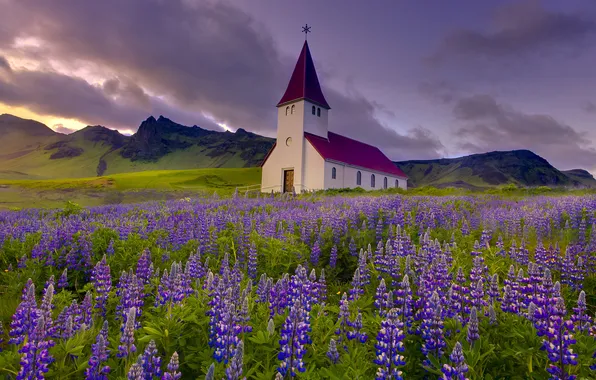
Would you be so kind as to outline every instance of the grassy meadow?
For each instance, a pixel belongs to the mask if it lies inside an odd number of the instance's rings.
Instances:
[[[0,179],[0,209],[36,207],[49,208],[64,206],[65,202],[70,201],[83,206],[96,206],[105,204],[128,203],[155,200],[162,200],[216,193],[221,196],[231,195],[237,187],[254,185],[260,183],[261,173],[261,168],[209,168],[207,169],[175,170],[159,170],[117,174],[100,177],[58,179],[44,180],[10,180]]]

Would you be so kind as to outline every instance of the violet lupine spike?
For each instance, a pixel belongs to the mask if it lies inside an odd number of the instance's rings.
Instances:
[[[250,278],[254,280],[255,278],[256,280],[257,272],[257,252],[256,247],[254,243],[251,243],[248,253],[247,273],[249,277]]]
[[[177,352],[174,352],[167,366],[167,370],[163,375],[162,379],[165,380],[177,380],[181,378],[182,374],[178,371],[179,367],[179,358]]]
[[[338,320],[339,326],[334,333],[338,336],[337,343],[342,344],[345,351],[347,351],[347,342],[346,342],[349,323],[350,314],[349,309],[349,304],[346,292],[344,292],[340,301],[339,310]]]
[[[310,261],[313,266],[317,266],[319,262],[321,251],[318,240],[317,242],[316,240],[311,250],[310,259]]]
[[[366,333],[362,332],[363,325],[362,320],[362,314],[359,312],[354,321],[348,321],[349,325],[352,329],[347,332],[347,336],[348,340],[353,340],[357,339],[360,343],[366,343],[368,337]]]
[[[349,299],[350,301],[358,299],[360,295],[364,293],[362,280],[361,277],[360,267],[359,267],[355,270],[351,286],[352,284],[352,288],[349,290],[350,294]]]
[[[68,287],[68,268],[65,268],[62,273],[59,279],[57,286],[60,289],[64,289]]]
[[[11,328],[9,334],[11,336],[9,343],[18,345],[24,342],[26,336],[31,334],[36,325],[36,321],[41,313],[37,307],[37,303],[35,295],[35,286],[32,282],[28,282],[23,291],[22,302],[20,303],[12,317],[12,321],[10,325]]]
[[[39,315],[34,322],[34,328],[30,335],[28,340],[18,352],[22,354],[20,364],[20,370],[16,377],[17,380],[44,379],[45,375],[49,370],[49,365],[55,360],[49,352],[49,348],[53,347],[54,341],[46,339],[47,333],[45,330],[45,323],[43,315]]]
[[[144,249],[137,262],[136,273],[137,278],[145,284],[149,284],[150,281],[153,275],[152,261],[150,252],[148,249]]]
[[[332,338],[330,341],[326,355],[331,361],[333,364],[337,364],[339,360],[340,356],[338,351],[337,349],[337,345],[336,340]]]
[[[139,355],[136,362],[131,365],[127,374],[127,380],[145,380],[145,373],[143,372],[142,361],[142,357],[143,356]]]
[[[44,322],[45,326],[44,327],[47,334],[52,331],[53,327],[52,313],[54,306],[52,303],[54,294],[54,286],[51,282],[45,289],[41,304],[39,310],[41,314],[44,318]]]
[[[338,250],[336,245],[334,245],[331,249],[329,262],[329,266],[332,268],[336,268]]]
[[[213,362],[209,367],[206,375],[205,380],[214,380],[214,378],[215,366]]]
[[[403,341],[405,335],[403,329],[403,323],[399,320],[399,316],[396,309],[391,309],[388,313],[386,318],[381,323],[381,327],[378,333],[375,346],[376,352],[375,364],[379,365],[376,374],[376,379],[381,380],[389,379],[402,380],[402,372],[400,368],[405,365],[405,357],[401,354],[405,349]]]
[[[589,329],[591,322],[591,318],[587,312],[587,308],[586,297],[585,291],[582,290],[579,295],[577,302],[577,306],[573,308],[573,313],[571,319],[576,325],[577,330],[581,332],[585,332]]]
[[[107,340],[107,324],[103,324],[106,328],[104,336],[103,330],[96,336],[96,343],[92,344],[91,356],[88,362],[88,366],[85,371],[85,380],[107,380],[110,372],[110,367],[106,363],[109,357],[110,350],[107,348],[109,343]]]
[[[480,338],[479,333],[479,327],[478,312],[476,306],[471,308],[470,320],[467,326],[467,340],[471,346]]]
[[[132,306],[128,311],[126,319],[126,323],[120,339],[119,351],[117,355],[118,358],[123,358],[127,357],[136,352],[137,348],[136,350],[134,335],[135,330],[136,308]]]
[[[435,290],[432,295],[425,303],[422,315],[422,320],[420,326],[420,332],[424,342],[422,346],[422,351],[425,356],[433,355],[437,358],[441,357],[444,353],[444,349],[446,345],[443,329],[443,309],[440,298],[437,292]]]
[[[161,378],[162,373],[161,368],[161,357],[160,357],[154,340],[151,340],[145,349],[142,355],[142,366],[144,374],[146,379]]]
[[[230,362],[230,364],[226,369],[225,374],[226,372],[226,380],[242,380],[243,368],[244,346],[244,342],[240,341],[236,348],[233,356]]]
[[[281,330],[281,339],[279,340],[280,350],[278,357],[281,363],[278,368],[278,372],[283,376],[288,375],[294,377],[299,372],[305,372],[306,369],[304,365],[303,358],[306,351],[305,345],[312,343],[309,336],[310,328],[310,318],[303,306],[301,300],[293,304]]]
[[[448,380],[466,380],[465,373],[467,373],[469,369],[466,363],[461,343],[457,341],[452,352],[449,357],[452,365],[448,364],[444,364],[441,370],[445,376],[441,379]]]
[[[96,294],[95,301],[96,301],[95,308],[99,309],[101,316],[105,317],[106,313],[106,308],[105,306],[109,296],[112,286],[110,268],[106,261],[106,256],[104,255],[101,261],[96,264],[92,272],[91,280],[93,281]]]
[[[556,302],[553,312],[549,320],[548,328],[546,332],[546,339],[544,340],[542,349],[546,350],[548,357],[551,362],[547,371],[552,375],[551,378],[558,379],[575,379],[575,376],[569,374],[566,369],[570,366],[574,366],[578,364],[576,359],[577,355],[570,346],[576,343],[572,333],[574,327],[572,321],[564,319],[566,313],[564,301],[560,296]]]
[[[378,312],[381,317],[385,317],[389,309],[393,307],[393,305],[389,305],[389,293],[387,290],[386,284],[384,279],[381,280],[375,294],[375,298],[374,305]]]

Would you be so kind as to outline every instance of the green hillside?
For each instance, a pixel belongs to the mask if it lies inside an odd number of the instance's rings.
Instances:
[[[424,186],[447,187],[462,187],[472,189],[478,189],[508,184],[514,184],[520,186],[596,186],[596,181],[587,177],[588,173],[584,171],[584,178],[580,181],[576,175],[559,171],[541,157],[528,150],[517,150],[502,152],[498,151],[450,159],[424,160],[395,162],[397,166],[401,168],[409,177],[409,185],[417,187]]]
[[[100,126],[90,126],[69,135],[58,134],[42,124],[31,120],[25,120],[9,115],[0,115],[0,132],[4,133],[2,143],[8,147],[0,156],[0,179],[37,179],[89,177],[150,170],[166,170],[208,168],[237,168],[258,166],[273,144],[273,139],[260,136],[240,129],[234,133],[205,130],[197,126],[186,127],[161,116],[157,119],[150,117],[140,125],[137,132],[131,136],[125,136],[116,131]]]
[[[84,206],[93,206],[109,204],[129,203],[156,200],[178,199],[200,195],[212,195],[214,192],[222,196],[230,196],[236,188],[259,184],[261,179],[261,168],[217,168],[182,170],[162,170],[115,174],[101,177],[36,180],[27,179],[13,180],[0,179],[0,209],[27,207],[62,207],[68,200]]]

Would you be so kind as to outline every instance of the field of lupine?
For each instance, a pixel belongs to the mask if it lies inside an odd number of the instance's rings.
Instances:
[[[72,205],[62,210],[26,210],[0,213],[0,377],[23,379],[114,379],[292,379],[399,379],[403,378],[486,379],[592,379],[596,377],[596,325],[593,319],[596,300],[596,196],[536,197],[512,201],[493,197],[414,197],[410,196],[289,198],[214,198],[82,209]]]

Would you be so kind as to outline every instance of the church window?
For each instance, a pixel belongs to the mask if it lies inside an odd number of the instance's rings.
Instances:
[[[361,184],[361,172],[359,171],[357,171],[356,182],[356,183],[359,187]]]
[[[312,109],[312,115],[315,115],[315,108],[316,108],[313,104]]]
[[[374,188],[375,186],[375,175],[373,174],[371,174],[371,187]]]
[[[336,169],[334,166],[332,169],[331,175],[332,173],[332,179],[336,179]]]
[[[291,108],[291,114],[293,114],[295,109],[295,105],[292,105]]]
[[[387,189],[388,187],[388,178],[386,177],[384,177],[384,189]]]
[[[317,108],[317,116],[320,117],[321,115],[321,109],[319,108]]]
[[[288,115],[290,108],[288,105],[286,108],[286,117]]]
[[[399,187],[399,183],[397,179],[395,181],[395,188],[398,188]]]

